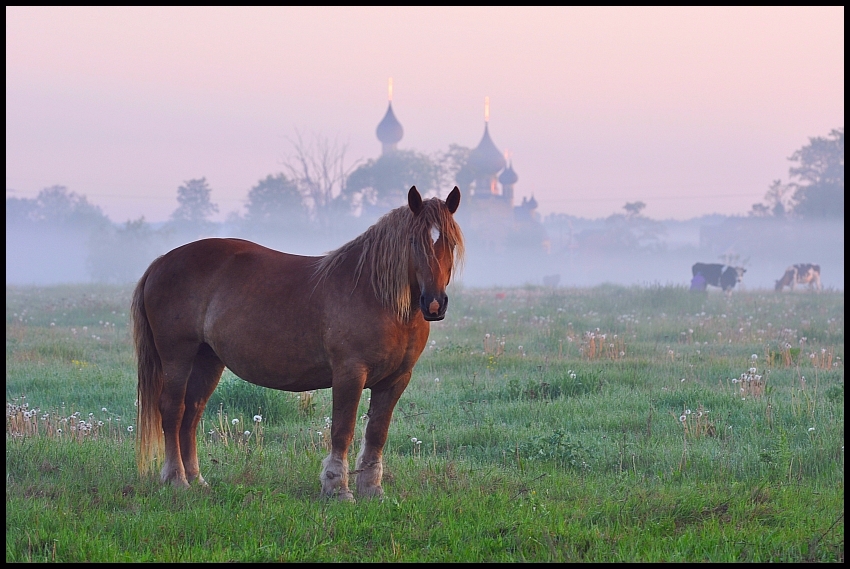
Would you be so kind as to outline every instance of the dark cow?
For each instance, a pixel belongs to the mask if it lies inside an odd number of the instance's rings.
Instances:
[[[741,282],[746,269],[742,267],[737,267],[725,265],[717,263],[697,263],[692,266],[692,273],[694,277],[701,274],[705,281],[706,285],[719,287],[726,292],[730,291],[737,283]]]
[[[820,275],[820,266],[814,264],[804,263],[790,266],[787,268],[782,278],[776,281],[775,290],[780,292],[787,286],[793,291],[797,284],[807,284],[810,290],[822,290]]]

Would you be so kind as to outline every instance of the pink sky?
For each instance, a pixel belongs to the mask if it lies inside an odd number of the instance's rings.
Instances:
[[[484,131],[484,96],[490,97],[490,135],[501,150],[510,152],[518,176],[517,199],[534,194],[541,214],[559,212],[594,218],[622,212],[625,202],[642,200],[648,217],[685,219],[711,213],[743,215],[763,197],[773,179],[787,180],[790,155],[809,140],[844,125],[844,7],[691,8],[327,8],[104,8],[6,7],[6,196],[33,197],[44,187],[59,184],[88,197],[116,222],[143,216],[150,221],[164,221],[176,207],[176,190],[185,180],[206,176],[222,217],[241,208],[250,187],[266,175],[279,172],[297,130],[346,143],[349,162],[378,157],[381,147],[374,132],[387,107],[387,78],[393,77],[393,107],[406,133],[398,147],[431,153],[455,143],[474,148]]]

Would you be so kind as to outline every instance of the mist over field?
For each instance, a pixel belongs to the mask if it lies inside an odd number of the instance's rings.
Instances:
[[[527,285],[569,287],[586,287],[607,283],[622,285],[689,285],[692,265],[697,262],[723,263],[743,266],[747,269],[739,289],[772,289],[787,267],[796,263],[820,264],[823,287],[844,290],[844,221],[784,221],[712,216],[693,220],[658,222],[666,230],[653,249],[602,247],[606,232],[606,220],[561,219],[542,223],[547,230],[548,251],[542,247],[509,246],[500,251],[488,250],[468,234],[465,266],[455,281],[466,287],[513,287]],[[94,282],[135,282],[154,258],[185,242],[178,235],[158,236],[153,231],[137,241],[122,240],[121,235],[46,227],[35,228],[6,223],[6,285],[45,285]],[[319,255],[340,246],[366,228],[365,223],[326,235],[296,235],[264,236],[253,240],[277,250],[306,255]],[[233,228],[223,225],[209,232],[209,236],[247,237]],[[568,232],[570,220],[573,228],[572,243]]]

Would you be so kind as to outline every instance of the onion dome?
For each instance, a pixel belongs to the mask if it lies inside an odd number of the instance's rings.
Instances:
[[[471,151],[469,157],[469,164],[477,176],[484,176],[493,175],[505,168],[506,162],[502,154],[497,148],[490,137],[487,123],[485,123],[485,129],[484,134],[478,146]]]
[[[509,164],[499,176],[498,181],[504,186],[510,186],[516,183],[518,179],[518,177],[512,167],[512,164]]]
[[[391,102],[390,101],[386,114],[377,127],[376,132],[378,140],[386,145],[393,145],[399,142],[403,136],[403,127],[394,115]]]

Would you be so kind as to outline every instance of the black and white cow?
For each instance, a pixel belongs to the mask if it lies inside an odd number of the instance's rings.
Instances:
[[[736,284],[741,282],[746,269],[742,267],[737,267],[725,265],[717,263],[695,263],[692,267],[692,274],[695,278],[699,273],[704,278],[707,285],[718,287],[727,292],[731,290]]]
[[[775,290],[782,291],[784,287],[788,287],[793,291],[797,284],[807,284],[811,290],[822,290],[820,275],[820,266],[814,264],[804,263],[793,265],[787,268],[782,278],[776,281]]]

